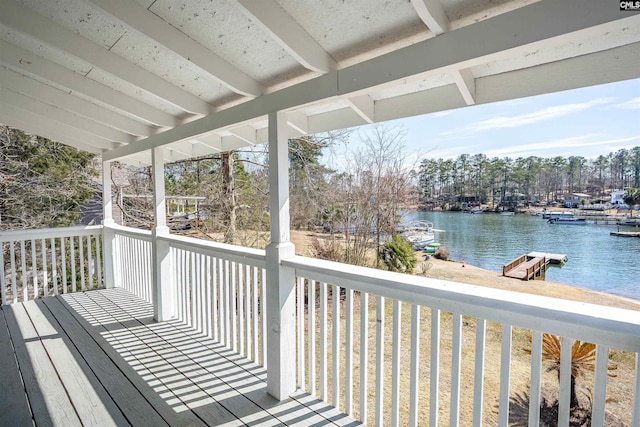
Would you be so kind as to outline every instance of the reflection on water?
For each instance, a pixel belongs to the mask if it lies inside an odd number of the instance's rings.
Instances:
[[[473,215],[457,212],[420,212],[410,215],[410,219],[427,220],[433,222],[435,229],[447,230],[436,234],[436,240],[446,247],[455,261],[463,260],[469,264],[490,270],[500,272],[503,265],[525,253],[535,251],[565,254],[569,260],[563,268],[548,268],[546,276],[547,280],[620,295],[640,299],[640,238],[627,238],[610,236],[609,232],[617,230],[615,226],[588,224],[584,226],[551,224],[541,218],[524,214],[511,216],[492,214]]]

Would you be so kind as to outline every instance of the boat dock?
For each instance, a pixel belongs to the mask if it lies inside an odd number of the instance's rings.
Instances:
[[[610,235],[614,236],[627,237],[640,237],[640,232],[611,232]]]
[[[502,275],[506,277],[516,278],[524,281],[535,280],[545,280],[545,275],[547,264],[562,264],[566,263],[568,259],[566,255],[562,254],[557,254],[537,252],[530,252],[519,257],[502,267]]]

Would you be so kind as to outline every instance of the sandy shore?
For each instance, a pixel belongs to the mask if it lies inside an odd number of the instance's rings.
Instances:
[[[521,280],[503,277],[500,273],[479,268],[462,262],[444,261],[432,258],[426,262],[427,277],[513,291],[559,298],[633,310],[640,311],[640,300],[636,300],[602,292],[594,291],[560,283],[539,280],[526,282]],[[326,236],[310,232],[300,231],[291,231],[291,239],[296,247],[297,255],[309,256],[309,242],[311,238],[316,237],[321,238]],[[422,252],[416,252],[418,259],[422,260]]]

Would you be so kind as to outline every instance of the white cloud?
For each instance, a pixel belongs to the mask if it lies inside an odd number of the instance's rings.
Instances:
[[[441,133],[440,136],[448,136],[460,133],[476,132],[502,128],[512,128],[536,123],[561,117],[577,112],[589,109],[596,106],[606,104],[611,102],[612,98],[599,98],[587,102],[561,105],[548,107],[534,112],[511,116],[505,115],[485,120],[474,122],[460,129]]]
[[[640,109],[640,97],[637,97],[622,103],[621,104],[613,105],[612,108],[621,109]]]
[[[517,147],[506,147],[489,151],[485,154],[489,157],[525,157],[533,155],[537,155],[543,157],[562,155],[569,151],[575,155],[581,153],[575,149],[598,146],[600,147],[610,145],[640,140],[640,135],[632,137],[604,140],[594,140],[595,137],[600,137],[602,135],[592,134],[578,136],[555,140],[524,145]],[[616,150],[622,147],[616,146],[610,149]],[[590,155],[585,153],[585,157]]]

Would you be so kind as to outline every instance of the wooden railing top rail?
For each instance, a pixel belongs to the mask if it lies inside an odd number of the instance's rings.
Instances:
[[[372,294],[470,316],[568,337],[636,352],[640,351],[640,312],[536,295],[459,283],[405,274],[396,273],[298,256],[281,261],[283,266],[294,268],[298,275],[314,280],[333,284]]]
[[[99,233],[102,229],[102,225],[96,225],[92,226],[82,226],[58,228],[25,229],[21,230],[0,231],[0,243],[19,240],[26,240],[48,238],[55,238],[71,236],[88,235]]]
[[[266,267],[265,251],[263,250],[209,241],[206,241],[188,237],[171,235],[165,236],[158,236],[158,240],[164,240],[169,242],[173,247],[190,251],[196,251],[219,258],[223,258],[232,261],[250,264],[259,267]]]
[[[504,276],[506,274],[505,273],[526,261],[526,255],[522,255],[509,263],[505,265],[503,265],[502,270]]]

